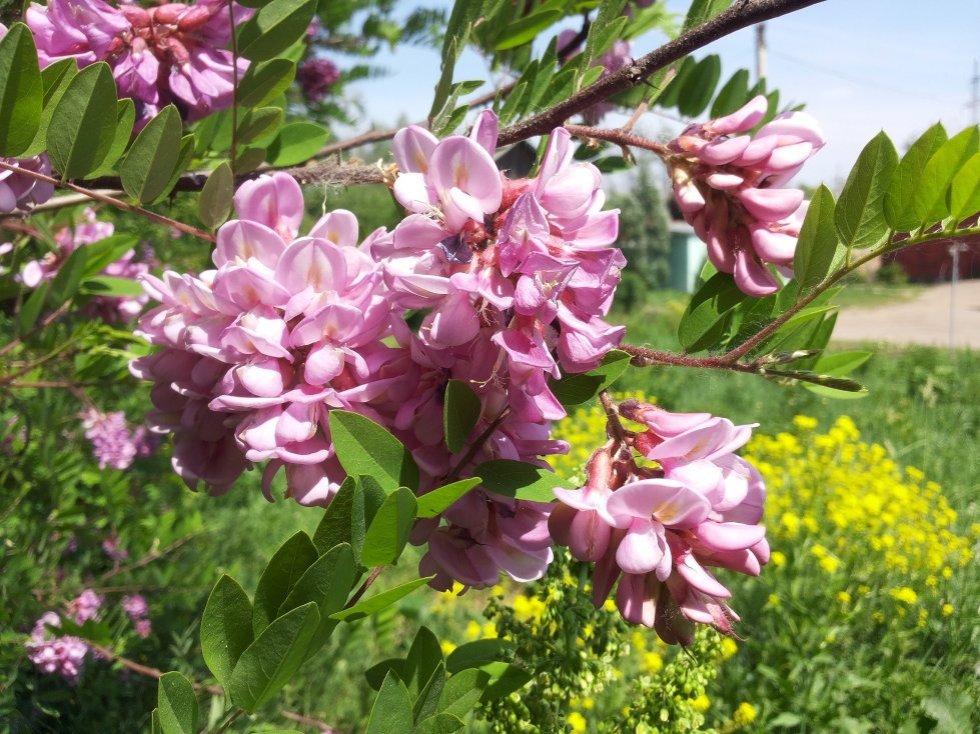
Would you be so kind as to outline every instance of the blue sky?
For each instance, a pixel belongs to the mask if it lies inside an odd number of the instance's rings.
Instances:
[[[970,124],[970,83],[975,59],[980,59],[980,0],[831,0],[767,23],[769,86],[781,89],[782,99],[803,102],[822,124],[828,143],[798,177],[802,182],[840,184],[863,145],[883,127],[901,149],[909,139],[939,119],[952,131]],[[362,100],[369,120],[388,126],[400,119],[419,120],[427,113],[438,68],[438,53],[427,49],[401,48],[378,57],[377,63],[391,70],[387,77],[362,83],[351,90]],[[717,42],[704,51],[721,54],[725,78],[743,65],[754,73],[754,31],[750,27]],[[653,137],[666,138],[679,128],[678,124],[653,114],[646,116],[637,129]],[[457,68],[457,79],[486,78],[486,64],[475,54],[467,53]],[[633,52],[637,57],[659,46],[664,37],[652,35],[634,41]],[[689,3],[678,0],[667,0],[668,8],[682,13]],[[426,5],[451,5],[443,0],[430,0]],[[619,124],[618,118],[606,118],[609,125]],[[415,3],[405,3],[406,11]]]

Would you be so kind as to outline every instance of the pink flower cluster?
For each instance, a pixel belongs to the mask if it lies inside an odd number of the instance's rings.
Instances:
[[[37,620],[31,635],[31,640],[26,645],[28,657],[39,670],[47,674],[59,674],[71,682],[76,682],[84,663],[89,647],[85,641],[75,636],[53,636],[48,627],[61,627],[61,620],[59,615],[53,612],[47,612]]]
[[[742,291],[753,296],[763,296],[778,290],[779,284],[765,264],[774,264],[785,275],[791,275],[796,243],[807,205],[801,190],[782,187],[800,170],[807,159],[823,146],[824,139],[816,121],[804,111],[780,114],[752,135],[747,133],[765,117],[768,103],[766,97],[759,95],[733,114],[702,124],[692,124],[668,145],[669,154],[666,159],[678,205],[686,220],[707,244],[709,261],[720,271],[734,274],[735,282]]]
[[[306,98],[315,103],[322,102],[330,91],[334,84],[340,79],[341,73],[337,66],[330,59],[320,58],[312,58],[302,62],[297,71],[296,78]]]
[[[43,282],[54,278],[70,254],[79,247],[97,242],[113,235],[115,226],[111,223],[98,221],[93,209],[85,209],[84,222],[73,228],[67,227],[54,234],[57,249],[40,259],[27,262],[20,274],[20,279],[27,287],[34,288]],[[133,296],[99,296],[91,299],[85,309],[86,314],[102,319],[108,323],[129,321],[138,315],[149,299],[146,295]],[[139,261],[135,250],[130,249],[117,260],[102,270],[100,274],[134,280],[148,271],[148,264]]]
[[[101,0],[52,0],[45,6],[32,3],[26,12],[26,22],[34,34],[42,67],[64,58],[75,58],[81,67],[103,60],[111,65],[120,95],[132,97],[136,103],[139,127],[169,103],[175,103],[187,120],[194,121],[231,105],[236,70],[228,47],[232,27],[245,20],[253,11],[235,5],[230,11],[227,0],[205,0],[191,4],[168,3],[149,8],[130,3],[114,7]],[[247,67],[247,61],[239,59],[237,72],[240,76]]]
[[[593,601],[600,607],[618,580],[615,601],[626,621],[651,627],[668,643],[691,641],[692,622],[708,624],[730,633],[731,621],[739,619],[725,601],[732,593],[708,570],[714,566],[756,576],[770,555],[761,520],[766,489],[756,468],[733,453],[749,439],[752,425],[735,426],[729,420],[704,413],[673,413],[629,399],[619,406],[620,415],[646,426],[648,430],[630,435],[630,446],[657,467],[639,466],[629,457],[612,454],[608,446],[596,451],[587,467],[588,481],[580,491],[554,490],[560,504],[551,514],[550,530],[557,543],[568,546],[575,559],[595,563]]]
[[[412,213],[395,228],[391,241],[376,241],[372,251],[381,262],[393,302],[404,308],[425,310],[415,349],[417,363],[430,370],[429,381],[446,373],[473,386],[483,404],[483,425],[499,425],[493,453],[475,459],[505,458],[533,461],[540,455],[565,451],[565,445],[549,440],[550,422],[566,415],[549,388],[548,379],[593,368],[621,340],[623,329],[604,322],[625,260],[612,245],[618,233],[618,211],[604,211],[599,171],[589,163],[573,163],[570,136],[562,129],[554,130],[535,179],[504,179],[494,163],[498,123],[492,112],[481,113],[469,137],[455,136],[440,140],[415,125],[398,132],[392,146],[400,171],[393,194]],[[477,490],[444,514],[447,523],[432,532],[422,568],[445,587],[451,577],[477,587],[495,583],[499,567],[520,581],[540,577],[552,557],[546,525],[548,505],[510,501]],[[417,422],[416,437],[436,450],[441,434],[425,436],[427,422]]]
[[[157,440],[142,426],[130,429],[123,412],[103,413],[94,408],[90,408],[79,415],[82,420],[86,438],[91,442],[93,454],[98,461],[100,468],[110,467],[121,470],[127,469],[133,462],[136,457],[145,457],[150,455],[156,450]]]
[[[149,607],[144,597],[138,594],[124,596],[122,602],[122,608],[132,621],[136,632],[139,637],[146,639],[152,633],[152,627],[149,617]]]
[[[239,218],[219,229],[213,269],[196,277],[174,273],[144,277],[145,288],[162,305],[142,317],[139,334],[164,350],[133,362],[134,375],[153,381],[151,430],[174,433],[174,468],[192,488],[203,481],[211,491],[224,491],[253,463],[266,462],[265,490],[284,466],[288,495],[303,504],[327,505],[344,477],[329,436],[329,410],[353,410],[389,428],[412,452],[422,472],[422,493],[451,476],[465,476],[478,463],[496,458],[541,462],[539,457],[568,450],[566,443],[550,439],[550,423],[566,413],[549,388],[548,378],[591,369],[620,341],[623,329],[604,322],[625,259],[612,245],[618,229],[618,211],[604,211],[599,172],[589,164],[573,163],[568,133],[555,130],[537,177],[513,182],[503,177],[495,165],[496,117],[484,112],[470,137],[454,136],[441,141],[418,127],[400,131],[393,145],[401,172],[394,184],[395,197],[411,212],[392,232],[377,229],[358,246],[358,223],[350,211],[331,211],[299,238],[304,208],[300,186],[283,173],[244,183],[234,198]],[[443,520],[421,521],[412,539],[430,544],[422,566],[443,587],[455,579],[474,587],[495,584],[501,569],[520,581],[541,577],[552,557],[547,526],[548,504],[512,500],[476,489],[444,513]],[[472,436],[488,435],[477,450],[450,454],[444,446],[443,405],[448,380],[462,380],[475,391],[483,407]],[[417,335],[405,323],[406,309],[425,313]]]

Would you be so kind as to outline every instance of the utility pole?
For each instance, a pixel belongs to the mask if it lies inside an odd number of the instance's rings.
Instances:
[[[759,23],[756,27],[756,67],[757,81],[764,81],[767,75],[767,52],[765,34],[765,23]]]

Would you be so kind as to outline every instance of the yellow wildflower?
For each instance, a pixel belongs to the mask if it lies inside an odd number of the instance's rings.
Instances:
[[[733,718],[734,722],[740,726],[744,726],[750,723],[757,718],[758,713],[756,707],[747,702],[740,703],[735,712]]]
[[[584,734],[587,730],[587,721],[581,713],[574,711],[569,714],[566,720],[572,731],[576,734]]]
[[[918,594],[911,588],[906,586],[893,588],[888,593],[895,599],[909,605],[914,604],[918,601]]]
[[[954,612],[954,606],[949,603],[944,603],[941,608],[941,612],[942,616],[946,617],[951,616]]]
[[[690,706],[697,711],[703,713],[709,709],[710,705],[710,700],[707,695],[702,693],[694,699],[690,699],[689,702]]]

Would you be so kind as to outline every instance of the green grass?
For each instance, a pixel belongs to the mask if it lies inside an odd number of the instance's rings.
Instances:
[[[862,282],[854,282],[847,285],[835,298],[835,302],[844,308],[855,307],[866,308],[911,301],[920,295],[927,288],[923,285],[911,284],[890,284]]]

